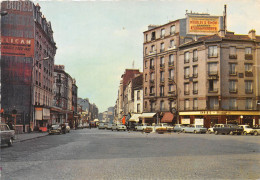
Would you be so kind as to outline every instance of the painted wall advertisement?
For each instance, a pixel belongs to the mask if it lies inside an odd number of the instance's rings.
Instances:
[[[219,29],[219,17],[189,17],[188,20],[188,33],[191,34],[213,34],[218,33]]]
[[[4,56],[18,56],[29,57],[33,57],[34,55],[34,39],[25,38],[21,37],[10,37],[2,36],[1,39],[1,55]]]

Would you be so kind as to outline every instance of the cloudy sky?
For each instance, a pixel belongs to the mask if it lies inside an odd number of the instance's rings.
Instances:
[[[95,103],[99,108],[100,112],[106,111],[108,107],[115,105],[120,78],[126,68],[132,68],[134,63],[134,68],[139,68],[142,72],[142,54],[143,32],[147,30],[147,26],[151,24],[161,25],[173,20],[184,18],[186,10],[195,12],[206,13],[213,15],[223,15],[224,4],[227,4],[227,14],[228,30],[233,31],[237,34],[247,34],[250,29],[255,29],[256,33],[260,35],[260,0],[183,0],[161,1],[82,1],[53,1],[34,1],[34,3],[39,3],[42,11],[48,21],[51,21],[55,40],[58,48],[55,60],[56,64],[61,64],[65,65],[65,70],[74,78],[76,78],[78,89],[78,96],[82,98],[89,98],[91,103]]]

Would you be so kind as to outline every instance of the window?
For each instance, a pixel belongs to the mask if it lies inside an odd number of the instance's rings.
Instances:
[[[175,55],[171,54],[169,56],[169,66],[173,65],[174,63],[174,56]]]
[[[185,99],[184,105],[184,109],[187,110],[189,110],[189,99]]]
[[[160,46],[161,50],[160,48],[160,51],[163,52],[165,48],[164,46],[164,43],[161,43]]]
[[[229,83],[229,92],[233,93],[237,92],[237,81],[234,80],[230,80]]]
[[[209,80],[209,92],[218,92],[217,85],[217,80]]]
[[[219,104],[218,97],[209,97],[209,108],[215,110],[219,108]]]
[[[184,70],[184,76],[185,80],[187,78],[189,78],[189,67],[185,67]]]
[[[145,64],[145,68],[147,68],[147,64],[148,64],[146,59]]]
[[[184,55],[184,63],[189,63],[189,52],[185,52]]]
[[[154,112],[155,110],[155,102],[151,102],[150,104],[151,108],[151,112]]]
[[[150,87],[150,92],[151,94],[154,93],[154,87]]]
[[[141,112],[140,108],[140,104],[137,104],[137,113],[140,113]]]
[[[236,75],[236,64],[234,63],[230,63],[229,66],[229,74],[232,75]]]
[[[245,50],[245,54],[247,55],[251,55],[252,53],[252,48],[250,47],[246,47]]]
[[[209,46],[208,51],[209,54],[208,57],[217,57],[218,53],[217,52],[217,46]]]
[[[161,37],[164,37],[165,35],[165,29],[161,29]]]
[[[173,92],[174,91],[173,87],[174,88],[173,84],[170,84],[169,87],[169,92]]]
[[[164,101],[161,101],[160,104],[160,111],[164,111],[165,107],[164,109]]]
[[[193,109],[196,110],[198,109],[198,102],[197,98],[194,98],[193,101]]]
[[[245,71],[248,72],[252,72],[252,64],[245,64]]]
[[[232,55],[236,55],[236,47],[230,47],[229,50],[230,50],[229,54]]]
[[[145,108],[147,108],[147,101],[145,101]]]
[[[174,71],[175,70],[171,69],[169,71],[169,79],[172,80],[174,79]]]
[[[146,34],[145,36],[145,40],[147,43],[148,39],[148,34]]]
[[[199,61],[198,60],[198,54],[197,50],[194,50],[193,53],[193,62]]]
[[[245,92],[248,93],[253,93],[253,89],[252,84],[253,84],[252,81],[245,81]]]
[[[198,66],[193,66],[193,76],[194,78],[198,77]]]
[[[184,95],[189,95],[189,83],[185,83],[184,86]]]
[[[140,100],[140,91],[137,91],[137,100]]]
[[[147,87],[145,87],[145,95],[147,95]]]
[[[193,94],[198,94],[198,82],[193,82]]]
[[[156,31],[152,32],[151,40],[155,40],[156,39],[156,35],[155,32]]]
[[[172,25],[170,28],[170,34],[174,34],[175,32],[175,25]]]
[[[175,48],[175,41],[174,40],[170,40],[170,48]]]
[[[151,48],[151,52],[152,54],[155,50],[155,45],[152,45]]]
[[[147,53],[147,46],[145,49],[145,56]]]
[[[161,71],[160,74],[160,82],[164,82],[164,71]]]
[[[160,67],[164,67],[164,57],[161,57],[160,60]]]
[[[160,86],[160,96],[164,96],[164,86]]]
[[[208,74],[211,75],[217,75],[218,74],[217,67],[217,63],[208,63]]]
[[[153,81],[154,79],[154,73],[151,73],[150,76],[150,80]]]
[[[150,68],[153,69],[154,67],[154,59],[150,59]]]
[[[229,101],[229,106],[230,110],[234,110],[237,109],[237,99],[235,98],[230,98]]]
[[[145,82],[147,82],[147,74],[145,74]]]
[[[245,108],[248,109],[253,109],[253,100],[251,98],[247,98],[246,100],[246,104]]]

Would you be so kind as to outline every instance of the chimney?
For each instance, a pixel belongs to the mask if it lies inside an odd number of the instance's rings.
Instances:
[[[248,35],[250,39],[256,39],[256,31],[253,29],[249,31]]]
[[[218,32],[218,35],[221,37],[225,37],[225,33],[226,34],[224,29],[220,29]]]

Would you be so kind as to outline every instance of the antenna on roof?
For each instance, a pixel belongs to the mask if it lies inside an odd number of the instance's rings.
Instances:
[[[223,16],[224,24],[224,31],[226,34],[227,28],[227,17],[226,6],[227,6],[225,3],[224,8]]]
[[[132,63],[132,67],[134,70],[134,59]]]

